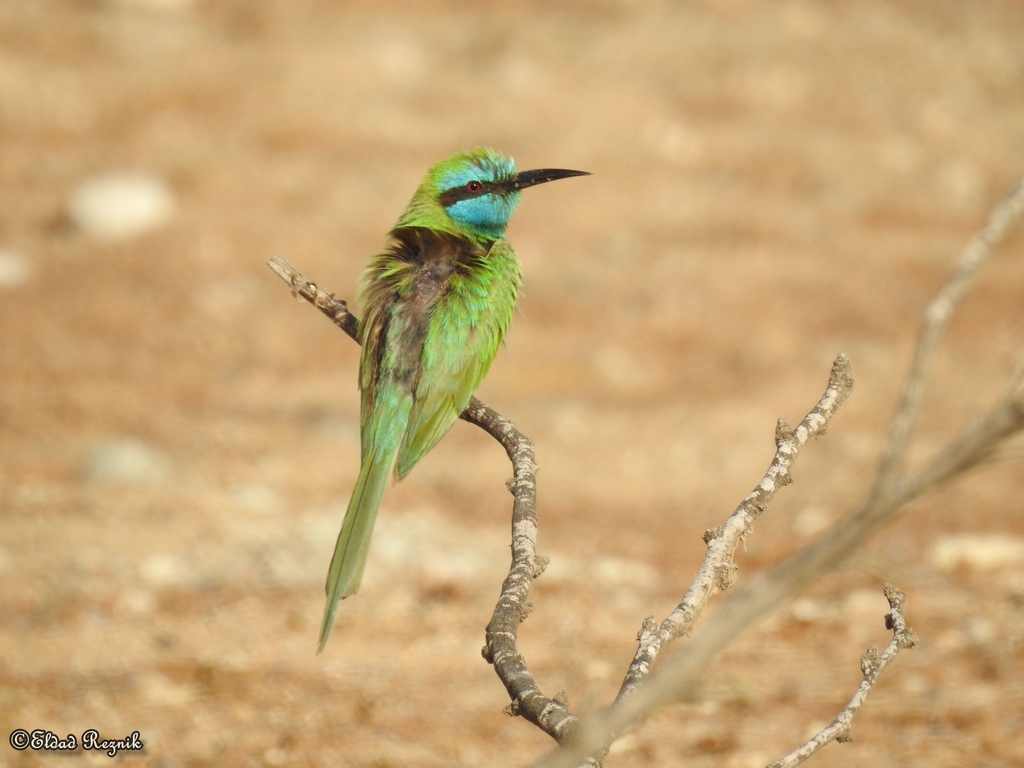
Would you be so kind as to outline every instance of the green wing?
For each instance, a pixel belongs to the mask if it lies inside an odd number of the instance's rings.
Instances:
[[[388,387],[387,382],[396,376],[404,374],[411,361],[401,360],[403,349],[396,350],[396,340],[402,320],[395,321],[394,312],[396,299],[410,292],[415,276],[415,268],[410,264],[394,257],[387,250],[371,260],[363,277],[360,301],[365,313],[359,325],[358,339],[362,346],[359,376],[359,387],[361,391],[361,461],[366,462],[371,444],[395,451],[402,435],[378,436],[381,409],[388,406],[383,401],[381,388],[388,391],[389,398],[393,400],[398,391]],[[395,444],[386,445],[393,439]]]
[[[465,272],[452,275],[447,293],[433,310],[424,343],[422,368],[407,429],[396,463],[395,473],[401,478],[445,435],[465,408],[491,366],[510,323],[521,278],[518,260],[508,241],[499,238],[484,257]]]

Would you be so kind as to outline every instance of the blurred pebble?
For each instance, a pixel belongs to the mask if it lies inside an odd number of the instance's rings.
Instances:
[[[84,232],[96,238],[109,240],[128,239],[163,226],[173,218],[177,207],[174,196],[164,181],[154,176],[138,173],[99,175],[83,182],[73,193],[68,204],[68,212],[73,223]]]
[[[982,569],[994,569],[1018,563],[1024,562],[1024,539],[1001,534],[958,534],[940,538],[933,546],[931,552],[931,563],[940,570],[951,571],[961,565]]]
[[[811,537],[827,528],[831,522],[832,516],[827,509],[816,506],[808,506],[797,513],[793,519],[793,527],[796,533],[803,537]]]
[[[137,687],[143,698],[149,704],[168,706],[173,706],[186,704],[195,698],[195,691],[191,686],[180,684],[158,673],[147,673],[137,677]]]
[[[10,250],[0,249],[0,288],[17,288],[28,282],[32,274],[32,266],[28,259],[21,254]]]
[[[80,476],[88,482],[126,484],[149,484],[157,482],[164,478],[167,472],[168,462],[161,452],[143,442],[133,439],[115,439],[101,443],[93,448],[85,458],[80,468]]]
[[[967,626],[965,632],[966,637],[973,645],[983,645],[992,642],[997,636],[997,630],[991,623],[982,618],[974,618]]]
[[[140,566],[139,571],[142,578],[147,582],[155,586],[179,586],[188,582],[192,575],[190,570],[184,561],[175,555],[167,553],[160,553],[149,556]]]
[[[794,601],[790,607],[791,615],[798,621],[806,623],[816,621],[825,617],[826,612],[818,601],[806,597],[802,597]]]

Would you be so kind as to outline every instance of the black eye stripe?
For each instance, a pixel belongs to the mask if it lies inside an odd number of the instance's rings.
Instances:
[[[444,191],[440,196],[440,201],[443,206],[448,207],[462,200],[476,198],[495,191],[497,186],[494,182],[478,181],[480,188],[474,191],[469,189],[467,185],[463,185]]]

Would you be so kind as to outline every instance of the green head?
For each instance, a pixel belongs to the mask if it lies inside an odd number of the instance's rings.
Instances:
[[[513,160],[490,148],[479,148],[454,155],[432,167],[396,226],[424,226],[495,240],[503,235],[509,219],[519,202],[522,189],[554,180],[590,174],[578,170],[546,169],[517,172]]]

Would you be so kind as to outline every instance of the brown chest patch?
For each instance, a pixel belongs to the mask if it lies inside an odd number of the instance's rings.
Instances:
[[[388,257],[403,262],[409,268],[394,271],[386,298],[381,296],[386,309],[380,313],[380,344],[374,356],[373,383],[383,373],[414,391],[419,379],[424,344],[432,313],[448,291],[452,276],[471,269],[487,256],[488,249],[479,247],[467,240],[424,228],[409,227],[392,230],[393,241],[386,251]]]

